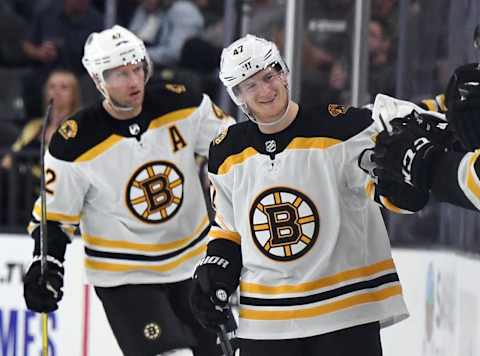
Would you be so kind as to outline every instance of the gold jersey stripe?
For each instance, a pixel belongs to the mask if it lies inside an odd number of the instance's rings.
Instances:
[[[369,180],[365,188],[365,190],[368,198],[369,197],[372,201],[374,198],[375,190],[375,186],[373,181]]]
[[[423,100],[422,103],[426,105],[428,109],[428,111],[432,111],[437,112],[438,110],[436,101],[432,99],[426,99],[428,100]]]
[[[140,264],[126,264],[111,262],[103,262],[97,261],[87,257],[85,259],[85,267],[89,269],[98,270],[109,272],[122,272],[143,271],[147,270],[157,272],[165,272],[170,271],[176,268],[189,260],[205,253],[207,248],[206,244],[203,244],[195,249],[191,250],[187,253],[179,258],[171,262],[164,264],[160,265]]]
[[[476,174],[474,165],[476,161],[480,155],[480,149],[475,151],[469,159],[468,161],[467,168],[466,185],[471,192],[479,199],[480,199],[480,182],[477,175]]]
[[[230,156],[221,164],[218,170],[218,174],[220,175],[228,173],[232,167],[238,164],[241,164],[249,158],[259,153],[254,149],[255,148],[249,147],[244,150],[241,153]]]
[[[410,211],[402,209],[393,204],[389,199],[383,196],[380,196],[380,200],[384,207],[393,212],[402,214],[411,213]]]
[[[274,286],[263,285],[254,283],[244,282],[240,282],[240,289],[242,293],[254,293],[271,295],[291,293],[307,292],[331,286],[343,282],[359,278],[364,278],[377,273],[388,270],[395,269],[393,259],[388,259],[371,265],[341,272],[334,275],[325,277],[312,281],[294,285],[290,284]]]
[[[174,250],[185,246],[198,236],[201,231],[206,228],[209,222],[208,216],[205,216],[199,225],[194,229],[193,235],[177,240],[169,242],[153,244],[140,243],[136,242],[110,240],[99,237],[92,236],[87,234],[82,234],[82,237],[86,243],[93,247],[102,248],[109,248],[124,249],[145,252],[159,252],[169,250]]]
[[[197,108],[195,107],[190,107],[192,108],[187,108],[171,112],[165,115],[163,115],[159,117],[152,120],[149,125],[149,129],[160,128],[158,127],[164,126],[173,122],[185,119],[191,115]]]
[[[241,244],[240,234],[237,233],[232,231],[228,231],[221,229],[215,229],[213,228],[209,231],[208,236],[213,239],[226,239],[231,241],[239,245]]]
[[[78,215],[68,215],[59,213],[49,212],[47,209],[47,220],[49,220],[59,222],[66,222],[71,223],[78,224],[80,220],[80,216]],[[35,218],[40,221],[41,219],[41,209],[40,205],[36,204],[35,205],[33,211]]]
[[[89,161],[106,151],[111,147],[123,139],[121,136],[113,134],[103,141],[87,151],[78,157],[75,161],[76,162],[82,162]]]
[[[314,148],[319,149],[326,149],[330,147],[338,144],[343,142],[340,140],[326,137],[322,137],[306,138],[298,137],[293,139],[291,143],[287,146],[287,149],[310,149]]]
[[[341,140],[330,138],[324,137],[316,138],[296,138],[287,146],[286,150],[303,149],[325,149],[342,142]],[[220,166],[218,170],[218,174],[221,175],[228,173],[235,165],[242,164],[248,159],[258,153],[254,148],[248,147],[240,153],[233,155],[229,156]]]
[[[363,304],[378,302],[402,294],[402,290],[399,284],[377,291],[364,293],[352,296],[326,304],[310,308],[295,310],[287,310],[283,311],[275,310],[254,310],[240,307],[239,318],[257,320],[287,320],[309,318],[320,316],[326,314],[335,312]]]

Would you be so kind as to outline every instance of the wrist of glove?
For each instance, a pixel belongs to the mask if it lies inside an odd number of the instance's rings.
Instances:
[[[190,300],[193,313],[202,326],[212,331],[218,331],[219,325],[231,325],[234,321],[228,305],[228,300],[231,294],[234,293],[238,286],[241,268],[241,258],[240,247],[232,242],[225,240],[216,240],[209,243],[207,254],[199,263],[194,274],[194,284]]]
[[[47,261],[45,273],[42,277],[40,256],[34,256],[33,261],[24,277],[24,298],[28,309],[36,312],[45,313],[54,311],[58,308],[58,304],[63,296],[62,287],[63,289],[64,269],[63,264],[52,256],[47,256]]]
[[[446,143],[450,140],[451,134],[446,131],[446,122],[425,122],[421,115],[414,112],[404,118],[395,119],[391,121],[393,132],[382,131],[377,137],[372,159],[377,167],[374,171],[377,176],[382,172],[384,177],[400,182],[404,182],[414,187],[420,191],[428,192],[430,190],[432,178],[432,169],[435,159],[439,153],[443,151]]]
[[[380,196],[388,199],[391,204],[405,212],[416,212],[424,208],[429,200],[429,191],[419,189],[402,181],[401,182],[392,177],[384,170],[380,169],[376,169],[377,178],[375,183],[376,191]],[[383,203],[389,210],[396,211],[395,209],[392,209],[383,202]]]

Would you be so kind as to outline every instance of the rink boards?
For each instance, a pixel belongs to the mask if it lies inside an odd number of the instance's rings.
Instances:
[[[457,356],[469,356],[480,355],[480,290],[479,286],[480,266],[480,257],[462,255],[447,251],[432,251],[408,249],[394,249],[394,256],[411,316],[405,321],[383,330],[382,337],[385,356]],[[83,253],[81,241],[76,240],[68,247],[65,268],[65,295],[58,311],[49,315],[50,356],[122,356],[108,326],[103,310],[92,288],[86,285],[83,267]],[[40,315],[27,311],[23,300],[21,279],[30,262],[32,246],[32,240],[26,235],[0,235],[1,240],[0,259],[0,356],[39,356],[41,348],[41,331]]]

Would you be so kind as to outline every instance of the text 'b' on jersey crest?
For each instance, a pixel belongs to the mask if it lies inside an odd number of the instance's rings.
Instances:
[[[160,327],[157,323],[155,323],[151,322],[153,323],[148,323],[144,328],[144,334],[145,338],[152,341],[158,339],[160,336],[162,331]]]
[[[329,104],[328,107],[328,111],[332,117],[337,117],[337,116],[345,114],[347,111],[347,110],[346,106],[342,105],[334,104]]]
[[[65,140],[67,140],[71,138],[75,138],[77,134],[78,130],[78,125],[76,121],[74,120],[68,120],[64,122],[63,122],[58,131]]]
[[[284,187],[279,187],[266,190],[257,197],[250,210],[250,221],[252,237],[256,245],[263,254],[272,259],[280,261],[289,261],[294,260],[302,256],[309,251],[317,240],[320,222],[319,216],[316,208],[310,198],[298,191]]]
[[[128,183],[126,190],[126,202],[129,209],[137,218],[144,222],[153,224],[162,223],[173,217],[178,211],[183,201],[184,183],[184,176],[174,164],[164,161],[154,161],[141,166],[133,175]]]

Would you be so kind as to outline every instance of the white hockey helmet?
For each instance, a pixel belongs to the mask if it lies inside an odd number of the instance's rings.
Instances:
[[[108,94],[105,88],[105,71],[124,65],[139,63],[143,61],[145,70],[145,84],[152,75],[153,68],[152,64],[142,40],[128,30],[118,25],[116,25],[111,28],[100,32],[94,32],[90,34],[86,41],[84,48],[84,54],[82,62],[87,71],[92,78],[103,95],[108,99]]]
[[[283,60],[277,47],[273,42],[248,34],[233,43],[222,51],[219,76],[227,91],[234,102],[239,106],[243,106],[244,104],[235,92],[235,87],[242,82],[260,71],[271,66],[279,65],[281,70],[285,73],[288,73],[288,68]]]

